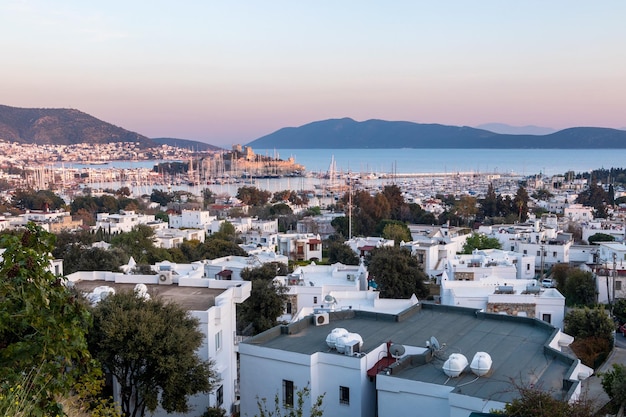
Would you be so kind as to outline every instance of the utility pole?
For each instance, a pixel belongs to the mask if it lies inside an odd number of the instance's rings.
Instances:
[[[351,240],[352,234],[352,184],[350,184],[349,189],[349,201],[348,205],[349,213],[349,233],[348,240]]]
[[[611,304],[611,308],[610,312],[612,317],[613,313],[613,307],[612,307],[615,303],[615,284],[617,272],[616,254],[614,251],[613,256],[613,261],[612,282],[612,299],[613,303]]]

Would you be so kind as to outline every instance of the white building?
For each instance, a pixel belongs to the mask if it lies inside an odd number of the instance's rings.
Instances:
[[[322,242],[320,236],[309,233],[302,234],[298,233],[280,233],[278,236],[278,252],[283,255],[287,256],[289,259],[298,260],[317,260],[322,259]]]
[[[445,271],[449,280],[457,280],[476,281],[481,279],[495,276],[501,279],[506,280],[525,279],[523,280],[533,279],[535,275],[535,256],[531,255],[525,255],[514,252],[495,249],[488,249],[484,250],[476,250],[471,254],[458,254],[446,260]]]
[[[132,210],[121,210],[120,213],[115,214],[103,213],[97,213],[96,226],[92,226],[92,231],[96,231],[101,228],[105,233],[115,234],[131,231],[135,226],[142,224],[147,225],[156,230],[167,228],[167,223],[155,220],[155,215],[139,214]]]
[[[209,211],[199,210],[187,210],[183,209],[180,214],[173,214],[169,215],[169,227],[171,228],[178,229],[187,228],[207,230],[210,226],[212,221],[213,221],[217,218],[211,215]]]
[[[581,223],[582,229],[582,239],[588,242],[590,237],[599,233],[612,236],[616,242],[624,242],[625,233],[626,229],[622,221],[612,221],[604,219],[597,219],[589,222]]]
[[[487,312],[514,316],[531,317],[542,320],[562,330],[565,313],[565,297],[556,289],[540,287],[535,280],[523,280],[494,277],[485,278],[477,281],[457,281],[446,279],[444,274],[441,284],[440,298],[442,305],[476,308]]]
[[[568,204],[564,209],[564,216],[571,221],[584,222],[591,221],[594,219],[593,212],[593,208],[588,206],[584,206],[581,204]]]
[[[180,247],[184,241],[196,240],[202,243],[205,241],[206,234],[203,229],[175,229],[169,228],[167,229],[160,229],[155,232],[155,246],[157,247],[169,249],[170,248]]]
[[[394,240],[390,239],[385,239],[381,237],[357,237],[350,239],[343,243],[350,247],[357,256],[362,257],[367,256],[372,250],[376,248],[389,247],[393,247],[395,244]]]
[[[250,296],[251,282],[233,282],[216,280],[206,276],[200,263],[181,265],[165,262],[154,265],[155,275],[135,275],[128,273],[118,273],[98,271],[77,272],[67,277],[81,292],[97,294],[108,286],[116,291],[133,291],[137,283],[147,285],[148,294],[152,297],[158,296],[166,300],[178,303],[200,321],[200,330],[204,336],[204,342],[197,352],[202,360],[214,360],[216,372],[221,379],[220,385],[210,394],[198,394],[190,399],[190,403],[196,415],[200,415],[210,406],[218,406],[226,410],[228,416],[239,408],[239,401],[236,344],[236,304],[242,303]],[[154,415],[164,417],[170,414],[159,408]]]
[[[555,393],[557,397],[572,400],[581,395],[581,380],[594,372],[571,355],[562,353],[561,348],[574,340],[546,322],[525,317],[512,317],[480,312],[476,310],[429,304],[417,304],[397,314],[372,313],[355,310],[319,313],[292,324],[274,328],[239,344],[241,383],[241,414],[251,416],[257,412],[256,398],[278,399],[284,411],[294,404],[297,390],[306,386],[310,387],[310,398],[305,398],[304,410],[319,396],[323,395],[324,414],[332,416],[392,417],[410,415],[467,417],[472,412],[500,409],[518,395],[511,382],[524,386],[532,384]],[[464,353],[470,361],[477,352],[486,352],[490,358],[475,367],[478,378],[467,361],[454,377],[445,373],[453,370],[455,362],[449,362]]]
[[[358,307],[350,303],[357,298],[351,294],[368,290],[368,270],[363,264],[356,266],[337,263],[332,265],[316,265],[298,266],[293,272],[286,276],[276,276],[275,281],[288,287],[288,299],[284,314],[278,321],[291,321],[310,314],[315,310],[323,310],[332,311],[336,309]]]

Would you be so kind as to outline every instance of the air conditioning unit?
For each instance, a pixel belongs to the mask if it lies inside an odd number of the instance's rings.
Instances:
[[[171,271],[160,271],[158,275],[158,284],[161,285],[172,285],[172,276]]]
[[[347,274],[347,280],[350,281],[355,281],[356,279],[356,275],[354,274]]]
[[[344,354],[348,356],[356,356],[355,354],[361,353],[360,352],[361,342],[358,340],[351,340],[346,343],[345,347]]]
[[[314,324],[317,326],[325,325],[329,323],[329,316],[328,312],[324,312],[320,313],[314,314]]]

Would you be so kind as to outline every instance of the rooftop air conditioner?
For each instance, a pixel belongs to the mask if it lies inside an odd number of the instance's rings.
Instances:
[[[172,285],[172,276],[171,271],[160,271],[158,275],[158,284],[161,285]]]
[[[320,326],[325,325],[329,323],[329,316],[328,312],[324,312],[320,313],[314,314],[314,323],[316,326]]]

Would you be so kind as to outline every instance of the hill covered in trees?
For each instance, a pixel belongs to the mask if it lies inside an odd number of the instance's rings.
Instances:
[[[522,135],[500,134],[485,130],[464,126],[452,126],[437,124],[421,124],[403,121],[370,120],[359,122],[349,118],[318,121],[298,127],[287,127],[253,141],[248,144],[254,148],[265,149],[277,148],[288,149],[315,149],[412,148],[450,149],[590,149],[594,148],[615,149],[626,149],[626,131],[606,128],[580,127],[566,129],[547,135]]]

